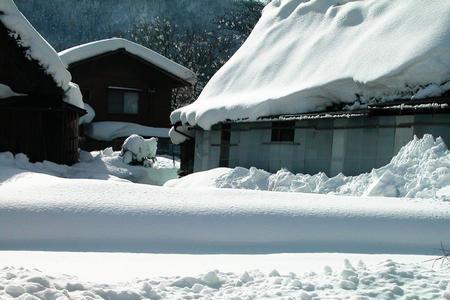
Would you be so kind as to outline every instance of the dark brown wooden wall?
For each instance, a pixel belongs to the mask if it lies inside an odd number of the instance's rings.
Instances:
[[[60,164],[72,164],[78,162],[79,157],[78,148],[78,126],[79,114],[69,109],[46,110],[29,107],[19,108],[0,106],[0,152],[9,151],[15,154],[20,153],[24,153],[29,157],[32,162],[47,160]]]
[[[163,127],[169,127],[170,123],[169,118],[171,110],[171,101],[172,89],[181,85],[176,80],[140,59],[122,51],[117,51],[112,53],[94,58],[71,65],[69,69],[73,77],[73,81],[77,83],[83,91],[89,91],[89,99],[84,100],[94,108],[96,112],[95,121],[120,121],[137,123],[148,126]],[[142,90],[141,96],[139,102],[139,114],[135,115],[119,114],[112,114],[108,113],[108,86],[115,86],[132,88]],[[149,93],[148,90],[155,90],[155,93]]]

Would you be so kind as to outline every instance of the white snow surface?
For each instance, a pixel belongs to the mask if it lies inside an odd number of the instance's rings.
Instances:
[[[94,139],[102,141],[111,141],[117,138],[127,137],[133,134],[140,135],[146,137],[152,137],[169,138],[169,128],[150,127],[134,123],[113,121],[103,121],[101,122],[95,122],[88,124],[85,128],[86,135]]]
[[[375,98],[384,99],[401,98],[405,93],[413,96],[417,90],[431,84],[440,85],[450,80],[450,2],[446,0],[428,1],[425,6],[423,0],[368,0],[364,1],[350,0],[273,0],[266,7],[261,18],[245,43],[235,54],[212,78],[196,101],[192,104],[174,111],[170,117],[173,124],[179,121],[209,129],[211,125],[226,120],[255,120],[261,116],[321,111],[336,103],[352,103],[358,100]]]
[[[342,174],[330,178],[323,173],[313,175],[305,174],[294,174],[285,169],[280,170],[274,174],[252,167],[248,169],[240,167],[232,168],[219,168],[192,174],[179,179],[168,181],[164,186],[186,188],[196,188],[207,187],[264,190],[269,191],[313,193],[360,196],[374,196],[420,198],[433,198],[450,199],[450,152],[441,138],[434,139],[432,135],[426,135],[420,139],[416,137],[401,149],[397,155],[393,157],[390,163],[382,167],[360,175],[347,177]]]
[[[32,172],[19,172],[2,167],[2,183],[0,187],[0,249],[76,251],[139,252],[166,253],[253,253],[308,252],[338,252],[371,253],[433,254],[447,233],[450,222],[450,203],[441,201],[371,197],[353,197],[311,194],[215,189],[180,189],[113,181],[89,179],[70,179]]]
[[[110,38],[76,46],[59,52],[59,55],[66,65],[68,65],[77,62],[109,52],[121,49],[124,49],[128,52],[139,57],[152,64],[194,85],[197,81],[195,73],[183,66],[167,58],[156,52],[141,45],[122,38]]]
[[[68,178],[78,178],[130,182],[155,185],[161,185],[171,179],[177,178],[177,172],[179,168],[179,161],[173,162],[171,158],[163,156],[157,156],[155,162],[152,167],[132,166],[124,162],[119,152],[114,152],[111,147],[101,151],[86,152],[82,151],[80,157],[80,162],[72,166],[60,165],[47,161],[40,163],[30,163],[28,157],[23,154],[14,155],[8,152],[0,153],[0,186],[3,181],[15,180],[16,177],[25,178],[36,176],[41,177],[42,179],[55,177]]]
[[[340,264],[336,266],[326,265],[321,269],[314,272],[297,263],[304,256],[296,255],[286,257],[291,264],[289,272],[282,272],[275,268],[269,271],[256,269],[246,270],[239,272],[227,272],[222,269],[214,270],[189,276],[146,276],[122,282],[111,282],[104,279],[93,282],[71,275],[52,274],[35,269],[7,266],[0,269],[0,298],[6,300],[18,299],[23,300],[80,300],[103,299],[107,300],[172,299],[292,299],[310,300],[315,299],[348,299],[357,300],[380,299],[450,299],[449,270],[448,266],[434,268],[415,257],[406,261],[391,259],[374,259],[366,256],[359,260],[353,255],[354,261],[340,257]],[[115,261],[111,261],[108,267],[114,273],[124,268]],[[324,260],[318,261],[321,265],[337,254],[319,255]],[[97,261],[93,261],[94,266],[104,259],[102,255]],[[147,268],[151,273],[153,264],[146,264]],[[259,261],[264,265],[264,257],[258,257]],[[87,269],[97,272],[91,265]],[[234,260],[247,264],[243,259]],[[230,261],[229,257],[225,256],[224,261]],[[170,265],[171,260],[163,260]],[[56,259],[62,255],[55,254]],[[310,257],[317,260],[316,255]],[[140,257],[141,263],[146,261]],[[195,269],[202,268],[198,264]],[[143,269],[141,264],[137,269]],[[67,260],[61,262],[66,265]],[[219,256],[214,260],[220,260]],[[64,255],[70,257],[74,255]]]
[[[13,0],[2,0],[0,3],[0,21],[10,30],[12,35],[17,39],[21,46],[28,48],[27,55],[29,58],[38,61],[45,71],[52,76],[56,84],[63,89],[66,93],[64,101],[80,108],[84,108],[80,92],[77,86],[71,83],[71,75],[67,70],[65,66],[54,49],[35,29],[18,9]]]

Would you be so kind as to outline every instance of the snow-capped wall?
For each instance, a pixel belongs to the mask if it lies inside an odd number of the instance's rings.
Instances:
[[[195,73],[188,69],[156,52],[141,45],[122,38],[112,38],[97,41],[73,47],[65,50],[59,53],[62,60],[68,65],[88,58],[93,57],[109,52],[121,49],[124,49],[128,52],[139,57],[152,64],[194,85],[197,81]]]
[[[113,121],[103,121],[101,122],[94,122],[86,125],[86,135],[94,139],[102,141],[111,141],[117,138],[127,137],[133,134],[137,134],[146,137],[150,137],[169,138],[169,128],[150,127],[134,123]]]
[[[208,129],[211,125],[227,119],[235,120],[242,119],[254,120],[261,116],[319,111],[335,103],[351,103],[359,100],[363,102],[372,97],[390,99],[403,97],[407,95],[413,96],[418,89],[430,84],[440,85],[450,80],[450,2],[446,0],[425,1],[419,0],[377,0],[355,1],[329,0],[273,0],[265,9],[260,20],[246,42],[209,82],[195,103],[172,112],[171,119],[173,123],[180,121]]]
[[[27,55],[29,58],[38,61],[45,71],[52,76],[56,84],[64,90],[66,94],[64,101],[77,107],[84,108],[81,95],[78,86],[71,83],[71,75],[66,68],[53,48],[34,28],[23,15],[12,0],[0,0],[0,21],[10,30],[12,35],[17,39],[21,46],[28,48]]]

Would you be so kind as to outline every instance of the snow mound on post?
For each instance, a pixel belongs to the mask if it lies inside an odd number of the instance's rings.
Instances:
[[[253,167],[249,169],[238,167],[233,169],[219,168],[186,176],[182,178],[169,181],[164,186],[187,188],[213,187],[222,188],[247,189],[286,192],[294,192],[362,196],[374,196],[420,198],[450,198],[450,152],[441,138],[434,139],[431,135],[426,135],[421,139],[416,137],[401,149],[397,155],[385,166],[360,175],[347,177],[341,174],[330,178],[324,173],[319,173],[314,175],[304,174],[294,174],[285,169],[281,170],[274,174]]]
[[[152,64],[188,82],[193,85],[197,81],[195,73],[183,66],[167,58],[156,52],[141,45],[122,38],[111,38],[92,42],[67,49],[59,53],[62,60],[68,65],[77,62],[109,52],[121,49],[124,49],[128,52],[139,57]]]
[[[266,7],[260,20],[247,40],[231,59],[214,75],[195,103],[172,112],[171,119],[173,124],[179,121],[207,128],[220,121],[241,119],[254,120],[261,116],[321,111],[334,104],[352,103],[358,100],[374,97],[384,99],[398,98],[406,93],[413,96],[418,89],[430,84],[440,85],[450,80],[450,2],[446,0],[427,1],[417,0],[372,0],[362,1],[316,0],[307,1],[293,0],[274,0]]]
[[[0,21],[11,31],[11,35],[17,39],[21,46],[27,48],[27,55],[29,59],[36,60],[48,74],[52,76],[56,84],[64,90],[66,95],[64,101],[80,108],[84,108],[81,93],[76,85],[71,82],[71,75],[67,70],[65,66],[52,46],[39,34],[18,9],[13,0],[0,0]]]

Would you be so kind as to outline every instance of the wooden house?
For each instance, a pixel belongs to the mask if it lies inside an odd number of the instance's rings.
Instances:
[[[103,122],[101,127],[105,127],[105,122],[122,122],[123,126],[132,129],[134,124],[142,128],[147,127],[148,135],[156,136],[168,143],[168,132],[170,125],[169,117],[171,110],[172,93],[174,89],[193,85],[196,81],[196,76],[192,71],[145,47],[121,38],[112,38],[77,46],[63,51],[59,53],[62,60],[67,64],[75,82],[80,86],[85,102],[89,104],[95,112],[95,117],[92,124],[88,125],[85,132],[91,141],[86,147],[91,148],[101,148],[110,145],[116,146],[129,135],[137,132],[122,130],[122,136],[112,135],[108,137],[95,135],[97,122]],[[160,129],[165,127],[165,131]]]
[[[265,8],[261,18],[244,44],[211,79],[193,104],[175,110],[170,117],[174,125],[170,135],[174,142],[182,143],[181,168],[184,173],[201,171],[219,167],[255,167],[272,172],[285,168],[295,173],[313,174],[323,172],[330,176],[339,174],[356,175],[387,164],[399,150],[416,136],[420,138],[425,134],[441,137],[450,147],[450,29],[448,25],[450,6],[441,1],[428,2],[425,10],[421,0],[410,0],[406,6],[403,1],[272,1]]]
[[[39,34],[19,11],[12,0],[1,0],[0,5],[0,152],[24,153],[33,161],[40,161],[47,160],[62,164],[71,164],[78,161],[78,123],[80,116],[85,113],[80,93],[76,85],[70,83],[70,75],[54,50]]]

